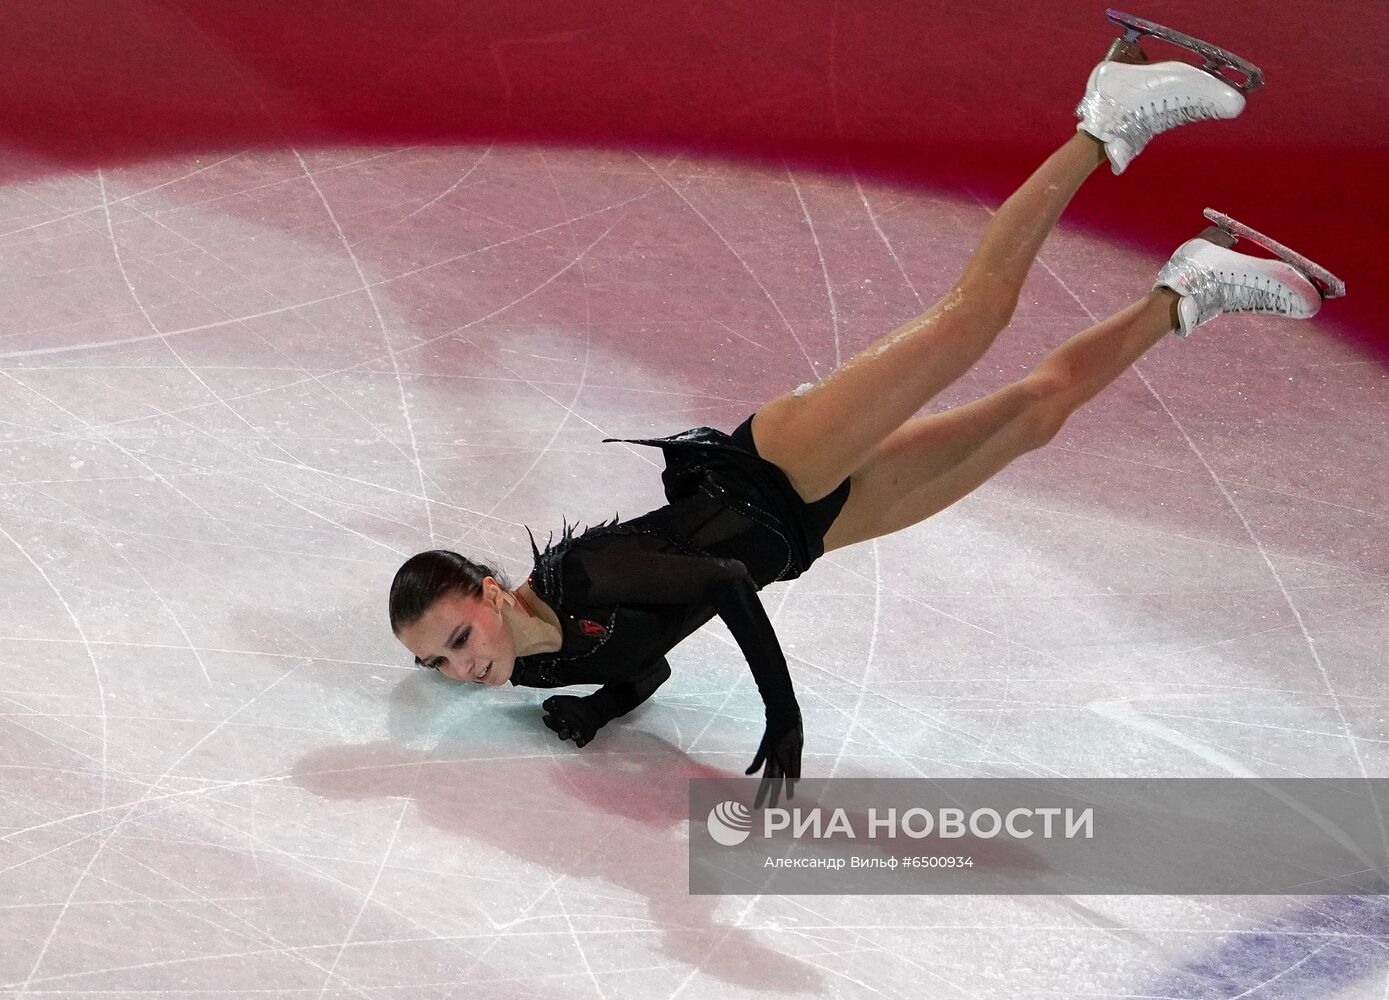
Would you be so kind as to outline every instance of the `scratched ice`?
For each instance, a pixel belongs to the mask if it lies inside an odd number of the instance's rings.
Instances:
[[[580,751],[558,747],[539,721],[540,692],[468,690],[414,668],[385,625],[385,587],[406,554],[451,547],[525,576],[526,530],[642,512],[662,501],[654,455],[599,440],[734,425],[771,396],[820,384],[838,365],[945,294],[992,204],[793,170],[738,168],[682,156],[483,147],[281,150],[78,170],[5,188],[0,206],[5,303],[0,329],[0,571],[4,574],[0,710],[0,997],[154,996],[549,997],[1165,995],[1381,995],[1385,914],[1373,904],[1282,899],[690,897],[686,892],[685,779],[742,771],[760,734],[757,693],[729,633],[716,621],[674,651],[675,676],[654,701]],[[1319,329],[1228,318],[1215,334],[1161,345],[1039,451],[925,525],[828,555],[808,576],[762,593],[791,662],[807,723],[806,772],[822,776],[1386,775],[1381,675],[1388,568],[1382,371]],[[1064,229],[1041,254],[1012,327],[981,365],[928,407],[956,406],[1016,377],[1053,345],[1145,289],[1160,261]]]

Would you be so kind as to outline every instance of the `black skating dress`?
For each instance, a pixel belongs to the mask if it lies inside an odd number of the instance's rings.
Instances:
[[[759,455],[751,435],[751,416],[731,434],[701,426],[665,438],[605,440],[661,447],[667,465],[661,476],[668,504],[637,517],[598,524],[576,535],[570,524],[540,552],[531,538],[534,566],[528,584],[559,618],[564,638],[559,651],[517,658],[510,683],[534,688],[596,683],[608,719],[639,705],[670,675],[664,654],[717,614],[725,623],[747,660],[767,707],[795,703],[784,655],[756,591],[774,581],[795,579],[823,554],[823,537],[847,499],[850,485],[846,478],[830,495],[807,505],[782,470]]]

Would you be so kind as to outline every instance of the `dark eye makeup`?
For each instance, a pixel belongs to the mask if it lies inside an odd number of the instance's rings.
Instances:
[[[429,661],[422,661],[417,657],[415,661],[417,665],[429,669],[438,671],[440,662],[444,660],[442,657],[434,658]],[[467,641],[471,633],[471,627],[463,631],[450,647],[459,650]]]

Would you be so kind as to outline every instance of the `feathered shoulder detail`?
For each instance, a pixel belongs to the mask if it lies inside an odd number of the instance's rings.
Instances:
[[[544,551],[539,550],[529,527],[526,527],[533,555],[533,571],[530,579],[531,587],[545,603],[557,609],[563,605],[563,577],[561,566],[564,555],[580,540],[593,534],[609,530],[619,525],[619,517],[616,513],[610,521],[597,523],[576,534],[577,526],[568,524],[567,519],[562,519],[561,538],[556,542],[551,531]]]

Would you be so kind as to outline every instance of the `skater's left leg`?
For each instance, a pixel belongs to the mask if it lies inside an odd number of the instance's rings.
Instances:
[[[782,394],[761,407],[754,416],[752,430],[759,453],[782,469],[803,499],[810,503],[825,496],[864,461],[874,447],[977,361],[1011,319],[1023,283],[1041,246],[1076,191],[1104,159],[1102,144],[1088,135],[1076,132],[1009,197],[986,225],[977,246],[951,291],[931,309],[871,344],[808,391]]]
[[[807,392],[781,395],[756,412],[751,428],[759,451],[785,472],[798,493],[808,502],[823,498],[864,462],[870,451],[980,357],[1009,319],[1023,281],[1041,243],[1080,184],[1104,157],[1119,174],[1154,135],[1190,121],[1235,118],[1245,107],[1244,95],[1218,73],[1179,62],[1144,63],[1144,53],[1131,41],[1117,45],[1092,72],[1077,113],[1081,118],[1078,133],[1041,166],[992,218],[963,275],[945,298],[924,314],[875,343]],[[1198,40],[1161,28],[1156,33],[1204,55],[1209,64],[1239,66],[1243,60]],[[1127,29],[1154,26],[1119,18]],[[1244,63],[1246,76],[1258,71]]]
[[[972,492],[1016,458],[1049,442],[1072,413],[1116,378],[1167,333],[1177,328],[1177,293],[1162,288],[1105,321],[1068,339],[1023,379],[965,406],[909,421],[885,438],[851,477],[850,497],[824,538],[826,551],[885,535],[924,520]]]

